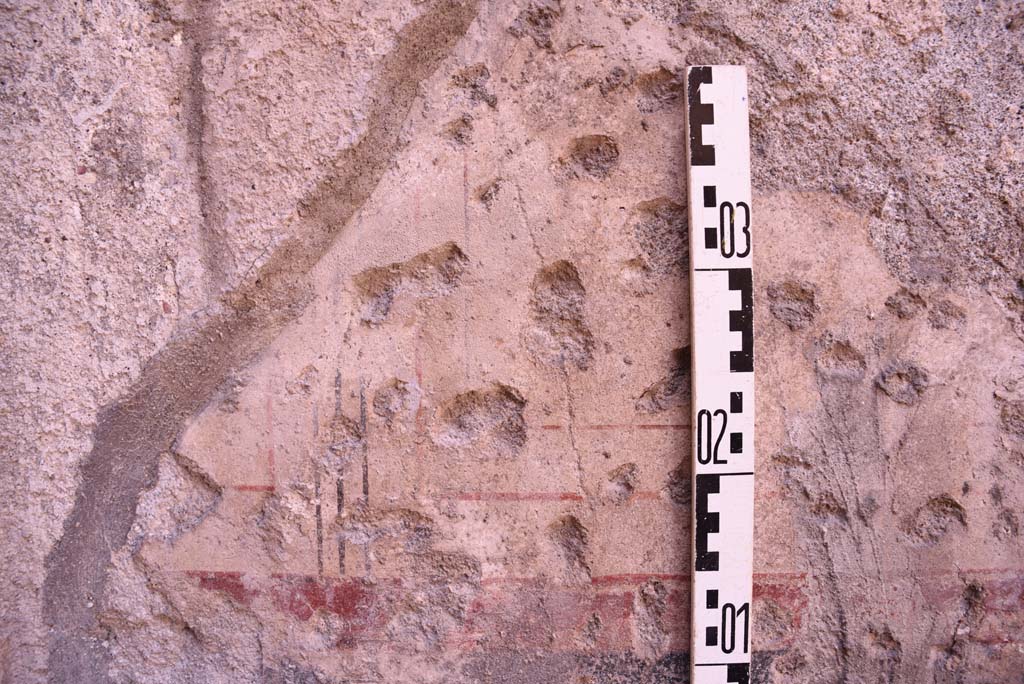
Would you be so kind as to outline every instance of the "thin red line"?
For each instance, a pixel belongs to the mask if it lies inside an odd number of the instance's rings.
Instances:
[[[639,424],[634,427],[644,430],[683,430],[690,429],[691,426],[686,424]]]
[[[678,424],[594,424],[592,425],[584,425],[579,428],[583,430],[601,431],[608,430],[627,430],[631,429],[648,430],[685,430],[690,428],[690,425]],[[554,427],[542,426],[546,429],[555,429]]]
[[[233,578],[240,579],[243,573],[239,571],[209,570],[185,570],[184,574],[189,577],[228,578]]]
[[[623,424],[599,424],[583,425],[578,429],[596,431],[609,430],[629,430],[633,429],[642,430],[688,430],[691,426],[687,424],[650,424],[644,423],[632,424],[621,423]],[[566,426],[559,424],[542,424],[539,429],[546,430],[563,430]]]
[[[438,498],[445,499],[451,499],[463,501],[583,501],[583,497],[579,494],[568,492],[459,492],[461,493],[445,494],[439,495]]]
[[[232,485],[230,488],[237,491],[250,491],[273,492],[276,490],[275,485]]]

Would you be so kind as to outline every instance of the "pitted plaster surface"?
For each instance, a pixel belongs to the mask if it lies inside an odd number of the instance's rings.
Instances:
[[[0,101],[3,145],[2,398],[0,682],[670,682],[687,681],[690,367],[681,70],[694,63],[745,63],[750,73],[754,186],[758,415],[754,633],[756,682],[1010,682],[1024,672],[1024,557],[1019,529],[1024,515],[1023,10],[1015,3],[717,3],[428,0],[410,3],[260,3],[228,1],[1,4]]]

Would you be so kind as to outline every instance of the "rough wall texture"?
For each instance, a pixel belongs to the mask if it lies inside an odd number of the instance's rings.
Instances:
[[[688,677],[689,354],[681,70],[690,63],[742,63],[750,68],[755,201],[759,412],[754,674],[759,682],[1024,682],[1024,180],[1024,8],[1018,2],[745,2],[432,0],[409,2],[0,2],[2,296],[0,682],[682,682]]]

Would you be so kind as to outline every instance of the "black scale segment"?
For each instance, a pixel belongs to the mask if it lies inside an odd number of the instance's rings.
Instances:
[[[705,250],[718,250],[718,229],[713,225],[705,228]]]
[[[708,550],[708,534],[719,533],[719,513],[708,511],[708,499],[710,494],[716,494],[720,492],[720,476],[716,474],[696,474],[696,515],[695,558],[695,571],[719,571],[719,556],[718,552]]]
[[[714,226],[704,228],[704,243],[705,249],[718,249],[718,228]],[[703,206],[707,208],[713,208],[717,206],[717,191],[716,186],[710,185],[703,188]]]
[[[740,432],[732,432],[730,435],[730,454],[739,454],[743,452],[743,434]]]
[[[727,665],[727,682],[731,684],[749,684],[750,680],[750,665],[746,663],[738,663]]]
[[[712,185],[704,186],[703,191],[703,206],[706,208],[712,208],[717,207],[717,193],[716,186]]]
[[[712,68],[708,66],[693,67],[689,73],[688,81],[689,129],[691,166],[715,166],[715,149],[713,145],[703,145],[702,126],[714,124],[714,110],[713,105],[700,103],[700,85],[704,83],[712,84]]]
[[[741,332],[742,345],[740,351],[730,351],[730,372],[753,372],[753,321],[752,272],[749,267],[739,269],[728,269],[728,290],[739,291],[741,295],[741,309],[729,311],[729,330],[735,332]]]

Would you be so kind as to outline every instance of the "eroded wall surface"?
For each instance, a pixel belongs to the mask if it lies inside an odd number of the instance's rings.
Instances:
[[[1024,7],[1015,2],[666,2],[659,0],[428,0],[411,3],[198,1],[0,4],[2,145],[2,400],[0,682],[606,682],[683,682],[688,678],[690,373],[682,75],[687,64],[735,63],[749,66],[756,229],[757,440],[755,682],[1013,682],[1024,676],[1024,260]]]

